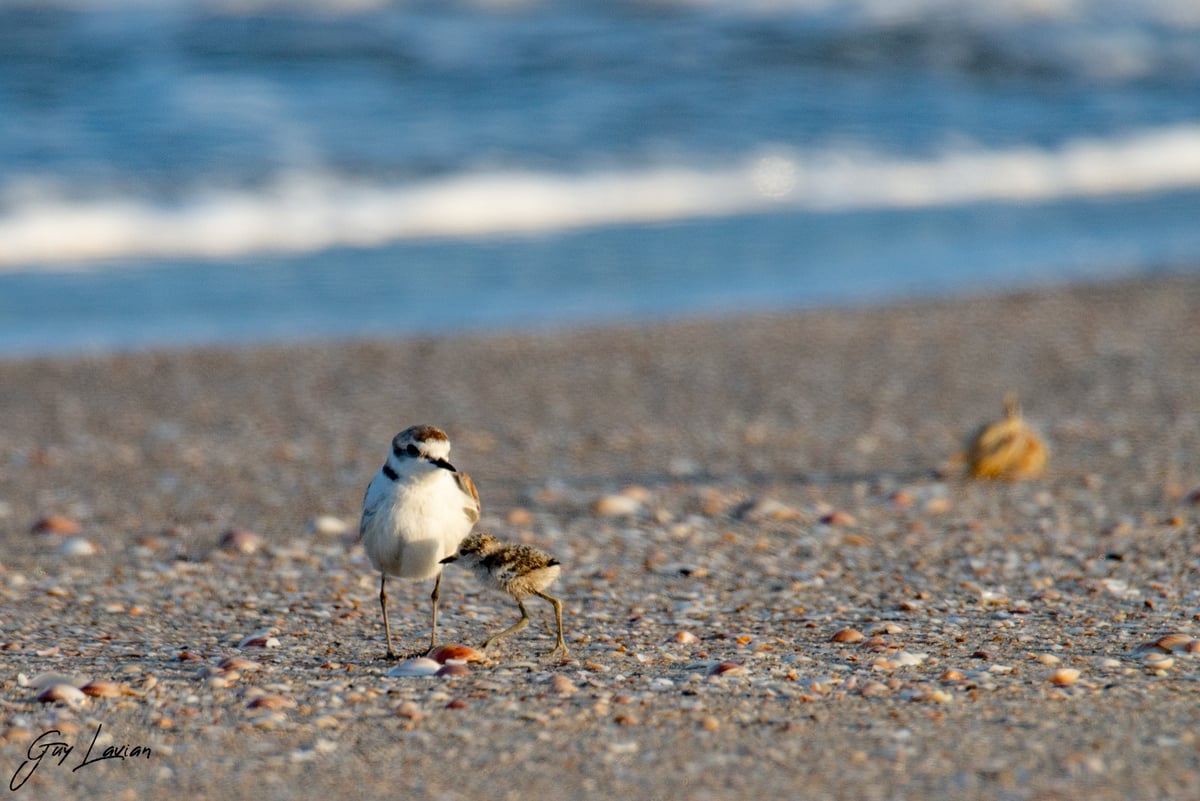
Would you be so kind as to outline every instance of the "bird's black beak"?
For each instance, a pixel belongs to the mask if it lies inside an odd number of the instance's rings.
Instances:
[[[427,461],[439,468],[447,470],[452,473],[457,472],[455,467],[447,460],[442,458],[434,459],[427,457]]]
[[[439,561],[442,564],[447,564],[455,562],[458,558],[458,554],[454,554]]]

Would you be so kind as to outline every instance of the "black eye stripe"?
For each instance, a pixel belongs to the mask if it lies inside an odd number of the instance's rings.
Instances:
[[[419,454],[419,450],[415,445],[410,443],[406,449],[406,453],[411,457],[417,457]]]

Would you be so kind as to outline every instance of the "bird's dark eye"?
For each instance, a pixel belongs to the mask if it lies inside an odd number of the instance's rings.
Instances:
[[[416,457],[419,455],[419,451],[417,447],[413,444],[409,444],[406,450],[407,454],[411,457]]]

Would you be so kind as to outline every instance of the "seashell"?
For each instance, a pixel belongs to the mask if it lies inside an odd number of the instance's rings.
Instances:
[[[416,721],[424,718],[426,715],[422,709],[415,703],[411,701],[404,701],[396,708],[395,713],[398,717]]]
[[[455,676],[468,675],[470,671],[466,664],[458,662],[449,662],[440,666],[435,675],[439,677]]]
[[[922,653],[915,653],[902,650],[881,659],[875,661],[872,666],[877,670],[886,671],[906,667],[913,667],[921,665],[929,655]]]
[[[280,642],[276,637],[271,635],[269,629],[251,634],[240,641],[238,647],[243,648],[261,647],[262,648],[274,648],[280,646]]]
[[[247,709],[264,709],[275,711],[294,708],[298,705],[294,699],[287,696],[279,695],[268,695],[257,696],[247,704]]]
[[[99,552],[99,547],[89,540],[83,537],[72,536],[63,540],[60,544],[57,550],[59,554],[66,556],[92,556]]]
[[[388,670],[384,676],[391,677],[430,676],[436,675],[442,666],[434,660],[426,657],[420,657],[402,661]]]
[[[18,685],[24,687],[30,687],[39,692],[55,684],[62,684],[76,686],[83,682],[82,678],[73,675],[55,672],[47,672],[36,675],[31,680],[22,674],[18,674]]]
[[[1005,419],[983,426],[970,436],[964,456],[968,473],[973,478],[1007,480],[1011,481],[1035,479],[1043,475],[1047,457],[1047,448],[1039,437],[1023,420],[1015,393],[1010,393],[1005,399]]]
[[[834,633],[829,641],[833,642],[846,644],[857,643],[865,639],[865,635],[861,631],[851,628],[844,628]]]
[[[43,703],[62,703],[72,707],[84,704],[88,699],[87,695],[80,690],[70,684],[56,683],[46,687],[37,694],[36,701]]]
[[[707,731],[717,731],[720,727],[720,723],[718,719],[711,715],[707,715],[700,722],[701,727]]]
[[[485,655],[476,649],[463,644],[446,644],[437,647],[426,656],[441,665],[450,661],[480,662],[485,660]]]
[[[923,509],[925,513],[935,515],[940,515],[948,513],[952,508],[953,505],[951,499],[945,496],[936,496],[928,499],[924,504]]]
[[[1053,654],[1043,653],[1044,654],[1039,654],[1034,657],[1041,664],[1049,666],[1055,666],[1061,663],[1061,658]]]
[[[533,522],[533,515],[530,510],[524,507],[515,507],[510,509],[506,517],[507,524],[514,527],[529,527]]]
[[[1055,670],[1049,675],[1048,680],[1053,684],[1057,686],[1069,686],[1077,682],[1081,675],[1081,671],[1073,668],[1060,668]]]
[[[468,704],[463,698],[455,698],[446,704],[445,709],[454,710],[462,710],[468,708]]]
[[[556,673],[551,676],[549,683],[553,692],[559,695],[570,695],[575,693],[578,689],[574,683],[566,676],[562,674]]]
[[[260,663],[239,657],[231,656],[222,659],[218,664],[218,668],[224,671],[240,671],[260,669],[262,667]]]
[[[641,513],[644,508],[642,501],[629,495],[623,494],[612,494],[597,499],[592,506],[593,514],[603,517],[622,517],[635,516]]]
[[[1162,670],[1166,670],[1174,666],[1175,658],[1163,653],[1148,653],[1143,657],[1142,662],[1145,669],[1155,671]]]
[[[711,677],[728,676],[737,676],[745,674],[747,670],[744,665],[736,661],[722,661],[711,666],[706,674]]]
[[[963,681],[965,678],[964,674],[959,670],[951,668],[944,671],[941,675],[938,680],[942,682],[949,683]]]
[[[1171,633],[1136,648],[1138,652],[1157,651],[1164,653],[1187,652],[1194,641],[1190,636],[1180,633]]]
[[[31,533],[38,534],[68,535],[78,535],[81,531],[81,525],[71,518],[60,515],[49,515],[38,520],[31,526]]]
[[[819,519],[820,523],[831,526],[844,527],[853,526],[857,524],[856,518],[847,512],[839,510],[835,510],[823,515]]]
[[[92,680],[78,689],[87,696],[96,697],[109,698],[118,697],[129,694],[128,689],[123,685],[119,683],[105,680]]]
[[[695,644],[699,642],[699,638],[694,633],[684,630],[676,633],[672,638],[673,641],[680,644]]]
[[[309,522],[307,527],[308,531],[314,534],[325,536],[338,536],[347,532],[350,527],[343,519],[332,515],[318,515]]]
[[[262,538],[254,532],[246,529],[230,529],[223,533],[220,540],[220,547],[227,551],[245,554],[251,554],[259,550],[263,544]]]
[[[924,686],[915,688],[901,696],[912,702],[925,703],[948,703],[953,700],[952,694],[944,689],[936,687],[931,687]]]

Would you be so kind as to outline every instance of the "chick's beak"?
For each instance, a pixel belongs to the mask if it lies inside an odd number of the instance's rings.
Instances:
[[[455,562],[459,558],[457,554],[453,554],[440,560],[440,564],[447,564]]]

